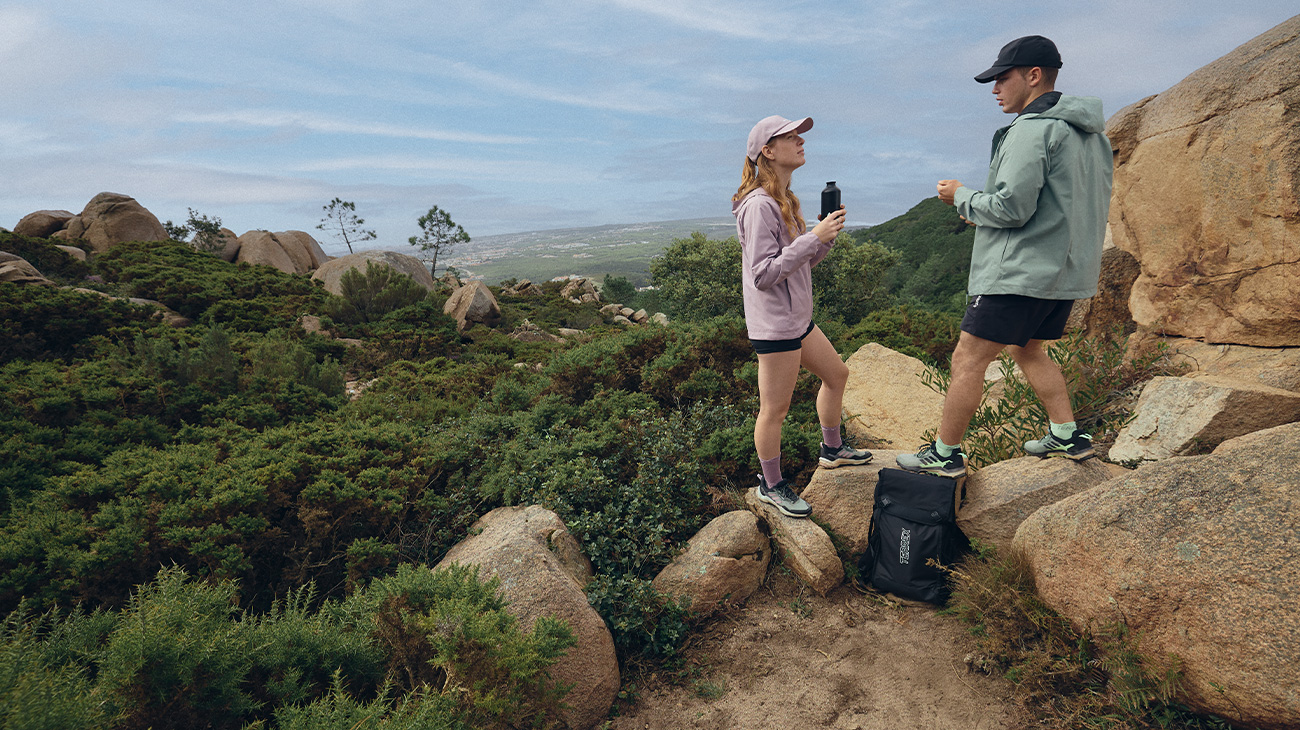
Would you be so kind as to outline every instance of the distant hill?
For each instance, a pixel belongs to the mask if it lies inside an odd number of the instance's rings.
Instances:
[[[735,235],[734,218],[692,219],[537,231],[473,238],[469,243],[458,247],[445,262],[469,276],[482,279],[491,284],[511,278],[526,278],[539,281],[570,274],[600,278],[607,274],[626,277],[636,285],[649,284],[649,262],[675,239],[688,237],[697,230],[710,238],[726,238]]]
[[[927,197],[904,214],[880,224],[852,231],[852,235],[859,241],[874,241],[901,253],[902,257],[886,276],[886,286],[898,301],[916,303],[931,309],[961,312],[965,306],[965,294],[975,229],[962,221],[955,208],[945,204],[936,197]]]

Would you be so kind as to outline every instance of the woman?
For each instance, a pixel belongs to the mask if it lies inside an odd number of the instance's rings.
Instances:
[[[844,446],[840,432],[842,399],[849,370],[821,330],[812,321],[811,268],[824,259],[844,225],[844,207],[827,216],[807,232],[799,201],[789,187],[793,171],[804,164],[803,140],[799,135],[814,126],[811,118],[792,121],[774,115],[758,122],[750,132],[741,185],[732,200],[742,250],[744,307],[748,333],[757,354],[760,408],[753,436],[762,471],[755,496],[791,517],[807,517],[812,510],[781,476],[780,457],[781,432],[801,366],[808,369],[823,381],[817,397],[817,411],[823,434],[819,464],[825,468],[869,463],[871,453]]]

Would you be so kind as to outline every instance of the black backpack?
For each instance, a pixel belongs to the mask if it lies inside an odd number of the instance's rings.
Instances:
[[[947,576],[942,570],[926,563],[932,559],[945,566],[952,565],[970,549],[969,541],[956,524],[957,479],[886,468],[880,470],[868,540],[868,548],[859,562],[860,580],[883,592],[889,592],[901,597],[937,604],[945,604],[950,594]]]

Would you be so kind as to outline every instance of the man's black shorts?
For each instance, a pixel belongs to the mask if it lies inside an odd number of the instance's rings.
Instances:
[[[1054,340],[1062,337],[1074,300],[1047,300],[1018,295],[977,295],[971,299],[961,324],[961,330],[986,340],[1008,345],[1025,346],[1031,339],[1042,340]]]

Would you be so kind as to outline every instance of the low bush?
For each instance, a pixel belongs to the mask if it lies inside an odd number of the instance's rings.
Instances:
[[[88,264],[58,248],[58,244],[77,247],[77,242],[27,237],[0,229],[0,251],[11,253],[24,259],[48,279],[60,284],[79,286],[91,272],[91,268]]]

